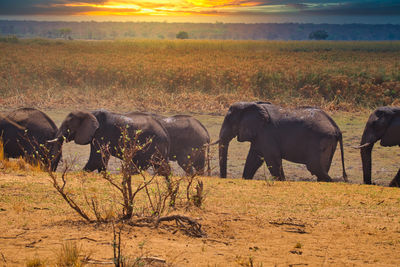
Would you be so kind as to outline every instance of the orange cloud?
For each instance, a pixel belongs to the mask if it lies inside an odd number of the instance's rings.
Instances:
[[[241,7],[251,7],[260,5],[262,2],[255,2],[240,0],[233,1],[231,0],[218,0],[214,1],[206,0],[177,0],[173,1],[161,0],[135,1],[121,0],[112,0],[101,3],[97,3],[80,2],[65,4],[64,7],[77,8],[82,8],[83,12],[79,12],[78,14],[89,15],[181,15],[202,14],[206,15],[218,13],[224,13],[224,10],[228,8]]]

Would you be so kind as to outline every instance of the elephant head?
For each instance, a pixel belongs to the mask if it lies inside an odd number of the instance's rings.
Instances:
[[[227,172],[227,159],[229,143],[233,138],[237,136],[237,140],[240,142],[255,140],[261,127],[270,121],[270,117],[268,112],[260,103],[252,102],[240,102],[232,104],[229,109],[222,124],[219,136],[219,153],[220,175],[221,177],[226,178]]]
[[[95,116],[88,112],[79,111],[75,111],[70,113],[65,119],[62,123],[57,133],[56,138],[57,140],[64,139],[68,142],[74,140],[76,144],[84,145],[89,144],[92,140],[94,136],[95,132],[99,127],[99,123]]]
[[[371,154],[375,141],[376,143],[379,139],[382,146],[391,146],[400,145],[400,108],[388,107],[380,107],[373,112],[370,116],[367,122],[364,130],[359,148],[361,148],[361,154],[363,169],[363,178],[365,184],[371,184]]]

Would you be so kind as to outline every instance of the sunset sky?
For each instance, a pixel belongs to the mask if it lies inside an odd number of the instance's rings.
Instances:
[[[127,0],[33,0],[0,0],[0,19],[7,19],[12,18],[27,19],[36,18],[44,20],[58,19],[65,20],[116,20],[127,21],[131,20],[154,21],[165,21],[214,22],[219,20],[223,22],[304,22],[327,23],[391,23],[400,24],[400,0],[395,1],[357,0],[330,0],[326,1],[318,0],[305,0],[301,1],[291,0],[256,0],[252,1],[240,0],[218,0],[214,1],[206,0],[147,0],[143,1]]]

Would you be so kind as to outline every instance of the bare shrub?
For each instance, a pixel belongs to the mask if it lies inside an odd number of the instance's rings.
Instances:
[[[149,162],[155,172],[151,175],[135,163],[135,156],[139,153],[143,153],[152,142],[151,138],[142,144],[138,142],[141,132],[137,131],[133,138],[129,137],[126,129],[122,129],[119,147],[121,162],[120,174],[113,174],[106,169],[101,176],[103,181],[109,185],[115,198],[111,204],[103,203],[104,196],[99,196],[98,190],[88,190],[86,179],[75,178],[80,184],[82,195],[74,193],[72,179],[68,177],[71,164],[65,161],[63,172],[59,173],[52,172],[50,168],[47,169],[53,186],[72,209],[88,222],[104,223],[113,222],[139,226],[158,227],[162,221],[175,221],[178,228],[188,235],[197,236],[204,236],[205,234],[201,229],[201,225],[196,221],[186,216],[176,215],[168,215],[177,208],[177,202],[181,200],[180,193],[181,183],[186,180],[188,184],[186,188],[187,202],[184,206],[193,204],[199,208],[204,201],[203,182],[194,183],[196,174],[186,177],[172,177],[169,165],[159,152],[153,155]],[[99,149],[105,164],[110,154],[110,145],[103,145]],[[196,190],[192,187],[197,183]]]

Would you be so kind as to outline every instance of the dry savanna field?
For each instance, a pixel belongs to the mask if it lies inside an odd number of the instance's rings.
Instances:
[[[201,224],[202,236],[194,237],[187,226],[164,221],[157,226],[146,222],[142,224],[116,223],[115,228],[121,231],[121,253],[130,264],[153,266],[400,266],[400,189],[386,187],[400,166],[398,147],[386,148],[376,145],[373,152],[372,178],[377,185],[362,185],[361,159],[358,150],[351,148],[358,144],[368,116],[375,107],[382,105],[397,105],[400,92],[400,42],[274,42],[240,41],[86,41],[14,40],[0,39],[0,111],[5,112],[23,106],[36,107],[46,112],[58,126],[71,110],[104,108],[114,111],[146,110],[166,114],[190,113],[206,126],[213,140],[217,139],[223,117],[229,105],[237,101],[267,100],[286,107],[313,105],[321,107],[333,117],[343,132],[346,170],[349,176],[349,184],[342,180],[339,147],[335,154],[330,171],[335,183],[319,183],[302,165],[283,162],[287,181],[273,181],[264,165],[257,173],[254,180],[240,179],[249,145],[233,140],[229,150],[228,179],[218,178],[217,147],[211,149],[211,177],[195,177],[189,188],[190,177],[186,177],[173,162],[174,180],[181,182],[173,204],[168,197],[161,216],[176,215],[187,216]],[[112,266],[114,236],[111,222],[88,222],[72,209],[54,187],[50,175],[36,167],[30,167],[20,160],[3,160],[0,155],[0,264],[6,266]],[[64,160],[54,176],[60,181],[64,166],[70,165],[73,169],[66,173],[66,193],[95,221],[97,213],[110,220],[122,212],[120,194],[101,174],[80,172],[88,157],[88,147],[69,143],[63,146]],[[155,177],[148,192],[141,190],[133,204],[136,217],[152,215],[152,207],[167,191],[163,177]],[[133,190],[152,177],[150,173],[133,176]],[[122,177],[118,170],[120,162],[115,159],[109,167],[114,180],[121,181]],[[200,180],[204,185],[201,204],[196,206],[196,187]],[[79,259],[67,261],[66,256]]]

